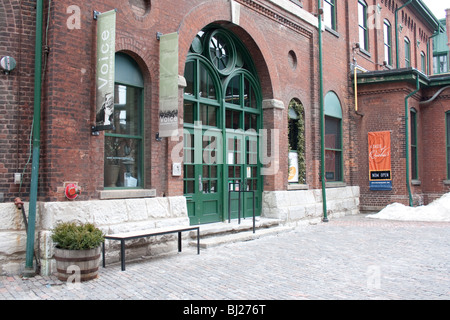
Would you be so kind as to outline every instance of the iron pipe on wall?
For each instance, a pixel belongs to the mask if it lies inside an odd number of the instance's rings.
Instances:
[[[30,188],[29,210],[26,249],[26,256],[24,276],[32,276],[36,273],[33,267],[35,228],[38,184],[40,149],[40,131],[41,113],[42,65],[43,11],[43,0],[36,0],[36,20],[35,51],[34,89],[34,101],[32,133],[33,148],[32,155],[31,181]]]

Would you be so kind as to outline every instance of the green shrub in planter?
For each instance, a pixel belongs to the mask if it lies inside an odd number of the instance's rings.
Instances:
[[[54,258],[56,261],[56,268],[58,279],[62,281],[87,281],[97,278],[100,258],[101,245],[104,240],[104,234],[91,223],[81,224],[77,224],[73,222],[59,223],[53,230],[51,238],[56,244]]]
[[[53,230],[51,238],[56,243],[56,247],[61,249],[76,250],[80,250],[93,249],[99,247],[104,240],[104,235],[102,231],[90,223],[80,224],[73,222],[65,222],[57,225]]]

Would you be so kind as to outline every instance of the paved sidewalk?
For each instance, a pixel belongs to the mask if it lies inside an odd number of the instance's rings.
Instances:
[[[450,223],[406,222],[370,219],[362,215],[334,219],[327,223],[303,226],[277,236],[270,236],[251,241],[225,245],[204,250],[197,256],[196,249],[187,247],[181,252],[135,262],[127,262],[126,271],[122,272],[119,264],[112,264],[100,269],[100,275],[98,279],[76,285],[63,283],[52,277],[39,276],[28,278],[0,276],[0,300],[124,300],[133,299],[158,300],[243,300],[352,299],[370,300],[375,299],[403,300],[408,299],[450,299]]]

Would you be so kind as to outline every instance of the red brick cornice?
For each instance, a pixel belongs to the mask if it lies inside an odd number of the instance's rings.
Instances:
[[[286,12],[283,12],[283,14],[279,14],[272,9],[258,2],[251,0],[237,0],[237,2],[249,8],[270,19],[275,21],[280,24],[290,29],[307,37],[308,38],[312,38],[312,31],[306,28],[298,23],[287,17]]]

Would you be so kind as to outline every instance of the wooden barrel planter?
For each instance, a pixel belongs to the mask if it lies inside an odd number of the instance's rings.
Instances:
[[[82,281],[80,282],[91,280],[97,278],[101,254],[101,246],[94,249],[82,250],[71,250],[55,248],[55,252],[54,257],[56,261],[57,275],[58,279],[62,281],[68,281],[73,282]],[[77,275],[77,274],[79,274],[79,280]]]

